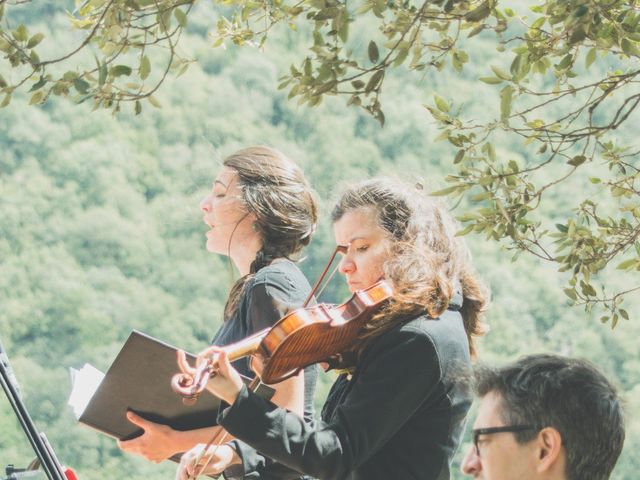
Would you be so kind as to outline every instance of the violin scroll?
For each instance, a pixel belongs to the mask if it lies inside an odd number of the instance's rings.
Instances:
[[[196,362],[197,366],[196,368],[191,367],[187,361],[184,352],[178,351],[178,363],[182,371],[172,377],[171,384],[174,391],[183,397],[183,402],[188,405],[192,405],[196,402],[199,395],[206,387],[208,380],[216,374],[217,362],[217,355],[220,350],[224,351],[231,362],[247,356],[261,353],[261,341],[271,329],[267,328],[227,347],[210,347],[200,353]]]
[[[179,352],[179,364],[181,365],[183,372],[175,374],[171,380],[171,384],[172,388],[175,392],[183,397],[183,402],[186,406],[195,404],[200,394],[204,390],[209,379],[215,375],[214,363],[211,358],[203,360],[195,369],[188,366],[183,352]]]

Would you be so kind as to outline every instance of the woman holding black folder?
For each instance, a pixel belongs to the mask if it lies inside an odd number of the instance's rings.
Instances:
[[[322,413],[322,422],[310,426],[296,413],[280,408],[248,391],[223,351],[210,348],[208,354],[218,352],[219,370],[206,387],[231,406],[219,413],[218,421],[228,432],[289,469],[292,476],[304,473],[320,479],[387,480],[391,478],[433,480],[449,479],[452,457],[461,439],[465,417],[472,400],[465,380],[474,351],[474,338],[482,332],[481,314],[486,304],[486,293],[474,276],[462,238],[455,236],[456,227],[445,207],[432,198],[424,196],[421,187],[382,179],[360,183],[344,193],[333,211],[334,233],[343,255],[339,267],[352,291],[363,290],[382,279],[391,285],[394,296],[365,326],[355,346],[358,355],[354,370],[339,375],[329,394]],[[259,457],[243,457],[224,473],[227,478],[258,478],[264,465]],[[201,446],[183,455],[176,479],[185,480],[194,474],[202,450]],[[182,371],[191,372],[191,368],[182,361]],[[209,468],[203,473],[217,473],[216,468]]]
[[[243,149],[226,158],[209,192],[200,204],[204,222],[208,227],[206,234],[206,248],[210,252],[228,256],[242,277],[233,285],[226,304],[223,324],[212,340],[213,345],[223,346],[240,340],[273,324],[291,310],[300,307],[310,291],[310,284],[292,259],[310,240],[316,228],[317,210],[315,198],[300,168],[292,161],[276,150],[261,146]],[[144,430],[144,434],[132,440],[118,442],[119,447],[128,452],[140,454],[147,459],[157,463],[211,439],[214,430],[210,428],[183,432],[145,420],[131,412],[127,415],[129,420]],[[313,394],[317,375],[315,367],[309,367],[303,373],[276,386],[273,403],[298,413],[310,421],[313,417]],[[228,444],[218,449],[220,466],[238,457],[236,451]],[[250,378],[255,375],[249,367],[248,358],[234,362],[235,370]],[[235,449],[250,449],[239,442],[235,442]]]

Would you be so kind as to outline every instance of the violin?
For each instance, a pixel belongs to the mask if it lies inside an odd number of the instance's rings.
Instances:
[[[316,363],[326,362],[333,368],[346,368],[354,365],[355,358],[353,348],[362,328],[384,305],[392,296],[392,287],[383,280],[366,289],[355,292],[349,300],[338,306],[323,304],[294,310],[278,321],[274,326],[258,332],[236,343],[221,347],[231,361],[250,355],[256,355],[262,358],[264,366],[261,376],[261,381],[267,384],[274,384],[296,375],[304,368]],[[198,365],[193,375],[182,373],[174,375],[171,382],[172,388],[188,403],[193,402],[204,389],[210,377],[215,374],[216,358],[208,358]]]

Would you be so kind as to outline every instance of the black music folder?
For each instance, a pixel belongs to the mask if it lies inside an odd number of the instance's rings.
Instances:
[[[75,378],[70,401],[79,422],[118,439],[129,439],[134,438],[142,433],[141,429],[126,419],[126,411],[131,410],[148,420],[169,426],[176,430],[189,430],[215,425],[221,400],[205,390],[194,405],[188,406],[184,404],[181,397],[172,390],[170,383],[172,376],[179,371],[176,360],[176,348],[135,330],[130,335],[102,380],[95,378],[89,382]],[[268,399],[275,391],[269,386],[261,385],[256,392]],[[73,399],[83,395],[91,399],[78,402]],[[195,356],[187,354],[192,364]],[[96,391],[91,395],[92,388]]]

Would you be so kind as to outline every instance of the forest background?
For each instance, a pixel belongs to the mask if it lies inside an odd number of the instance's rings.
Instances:
[[[346,182],[380,174],[423,180],[431,191],[445,187],[444,177],[452,172],[453,146],[437,140],[440,130],[423,104],[433,103],[433,92],[446,92],[482,119],[495,113],[497,93],[477,80],[499,56],[493,42],[479,34],[467,47],[475,60],[459,73],[453,69],[416,75],[398,68],[388,77],[382,99],[386,117],[385,128],[361,110],[345,108],[343,101],[329,98],[314,110],[298,105],[277,88],[279,79],[305,48],[295,31],[275,30],[265,51],[249,48],[212,49],[208,33],[217,20],[216,11],[203,1],[189,17],[189,26],[178,47],[185,56],[197,60],[179,78],[170,78],[155,96],[161,108],[146,108],[140,116],[125,110],[117,115],[55,97],[42,106],[29,106],[27,93],[18,93],[0,115],[0,334],[22,388],[23,398],[39,428],[45,431],[63,463],[73,466],[83,480],[112,478],[124,475],[133,479],[173,478],[174,464],[154,465],[119,451],[112,440],[77,424],[65,402],[71,389],[68,369],[88,362],[105,371],[129,333],[134,328],[194,352],[204,348],[219,325],[224,300],[234,277],[227,260],[204,251],[204,231],[198,206],[223,158],[240,147],[263,143],[279,148],[301,164],[323,203],[321,224],[300,266],[311,280],[318,274],[333,245],[328,215],[336,191]],[[491,364],[507,362],[527,353],[553,352],[586,358],[599,365],[621,390],[627,408],[627,441],[613,479],[635,480],[640,469],[640,360],[637,344],[640,326],[633,318],[612,329],[578,307],[570,307],[563,291],[568,276],[528,255],[517,258],[483,235],[467,235],[476,268],[492,290],[492,306],[487,319],[492,329],[480,344],[480,360]],[[48,54],[63,53],[83,38],[81,32],[71,31],[59,2],[44,1],[22,9],[20,19],[46,33]],[[7,403],[0,401],[0,466],[27,464],[31,456]],[[561,216],[572,194],[592,187],[576,177],[546,202],[542,216]],[[497,154],[525,160],[528,152],[519,142],[506,140],[497,147]],[[336,302],[346,298],[347,291],[337,278],[321,300]],[[352,41],[366,44],[367,32],[375,27],[362,22],[352,32]],[[315,402],[321,406],[333,376],[324,374]],[[622,289],[624,280],[612,274],[605,281]],[[464,199],[453,211],[461,216],[471,205]],[[627,310],[638,312],[638,300],[631,297]],[[470,440],[468,431],[454,468]],[[618,134],[632,136],[632,126]]]

